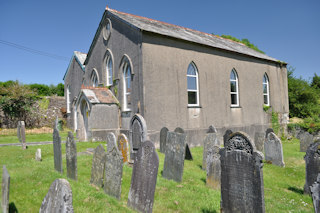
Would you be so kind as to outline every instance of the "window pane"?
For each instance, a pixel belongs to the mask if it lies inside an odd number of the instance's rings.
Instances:
[[[232,80],[236,80],[236,75],[234,71],[232,69],[230,76],[231,81]]]
[[[188,68],[187,73],[189,75],[196,75],[195,67],[191,64],[190,64]]]
[[[264,95],[264,104],[268,105],[269,104],[268,101],[268,95]]]
[[[187,78],[188,90],[197,90],[196,79],[196,77],[192,77],[188,76]]]
[[[197,104],[197,95],[196,94],[198,93],[194,92],[188,92],[188,104]]]
[[[237,105],[238,104],[237,101],[237,95],[235,94],[231,94],[231,104],[233,105]]]
[[[268,93],[267,89],[267,85],[265,84],[263,84],[263,93],[266,94]]]
[[[230,81],[231,92],[237,92],[236,82],[234,81]]]
[[[108,72],[108,82],[109,80],[108,84],[111,85],[112,85],[113,81],[112,65],[112,61],[110,57],[111,56],[109,56],[107,68]]]
[[[267,83],[267,79],[265,74],[263,77],[263,83]]]

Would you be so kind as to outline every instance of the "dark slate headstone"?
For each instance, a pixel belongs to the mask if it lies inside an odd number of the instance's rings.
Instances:
[[[3,213],[8,213],[9,211],[9,200],[10,182],[10,176],[7,170],[5,165],[3,165],[2,180],[2,193],[1,208]]]
[[[56,128],[54,128],[53,135],[53,140],[54,158],[54,167],[58,172],[63,173],[62,161],[61,144],[61,140],[58,129]]]
[[[262,164],[263,156],[262,152],[257,152],[250,138],[246,133],[240,132],[235,132],[229,136],[224,148],[222,148],[220,152],[221,166],[221,212],[265,212],[264,197],[263,172],[262,173],[263,162]]]
[[[174,132],[183,134],[184,133],[186,132],[180,127],[177,127],[174,131]]]
[[[304,158],[305,159],[306,167],[306,182],[304,186],[304,193],[309,194],[310,194],[310,188],[309,188],[315,181],[316,183],[318,173],[320,173],[320,141],[318,141],[309,146],[309,147]]]
[[[285,166],[283,158],[283,152],[281,140],[277,137],[277,135],[272,132],[270,132],[267,137],[264,147],[265,151],[265,159],[266,161],[270,161],[273,164],[278,166],[283,167]]]
[[[319,213],[320,211],[320,172],[317,177],[316,183],[315,181],[312,185],[311,187],[310,185],[310,190],[313,202],[314,210],[315,213]]]
[[[111,150],[110,151],[114,149],[115,146],[117,146],[116,141],[116,137],[114,133],[111,132],[107,134],[107,151]]]
[[[182,180],[184,166],[185,150],[185,146],[186,134],[184,134],[173,132],[168,132],[166,149],[165,152],[165,156],[163,172],[163,177],[167,179],[176,181],[177,182],[181,182]]]
[[[165,153],[165,149],[167,137],[167,132],[169,131],[168,128],[164,127],[163,127],[160,132],[160,151],[161,153]]]
[[[95,185],[99,187],[102,187],[103,185],[104,173],[105,169],[106,157],[106,153],[102,145],[100,144],[95,150],[93,155],[92,166],[90,183]]]
[[[254,138],[254,142],[257,150],[261,152],[265,151],[264,150],[264,144],[266,139],[265,134],[264,132],[255,132]]]
[[[116,198],[120,200],[121,194],[121,185],[122,177],[123,165],[123,161],[122,156],[118,149],[115,139],[116,138],[111,137],[111,139],[108,143],[108,148],[106,156],[105,170],[105,174],[104,189],[105,193]],[[109,144],[113,142],[113,145]]]
[[[130,156],[132,161],[134,161],[135,156],[139,149],[143,141],[144,142],[147,138],[147,128],[146,123],[143,117],[139,114],[135,114],[132,118],[130,124],[130,145],[132,148],[132,152]]]
[[[142,145],[137,154],[136,160],[135,160],[133,168],[131,181],[131,185],[128,197],[128,206],[132,208],[141,212],[151,213],[153,208],[154,196],[156,186],[157,178],[159,163],[159,159],[153,142],[149,141],[145,141]]]
[[[72,202],[72,192],[71,187],[68,181],[64,179],[56,179],[51,185],[47,194],[43,200],[40,208],[39,213],[72,213],[74,212]]]
[[[265,137],[266,139],[268,135],[271,131],[272,132],[274,133],[274,130],[272,128],[268,128],[265,133]]]
[[[217,133],[217,132],[216,128],[212,125],[210,125],[208,130],[207,133]]]
[[[186,143],[185,152],[185,159],[188,160],[193,160],[192,154],[190,149],[188,143]]]
[[[122,155],[123,161],[124,163],[129,161],[130,154],[129,153],[130,148],[128,140],[125,134],[120,134],[118,137],[118,148]]]
[[[214,145],[219,145],[218,143],[217,134],[215,133],[207,133],[205,138],[203,142],[203,156],[202,169],[205,170],[206,170],[207,166],[206,167],[207,154],[208,148]]]
[[[66,157],[67,173],[67,177],[72,179],[77,180],[77,154],[76,143],[73,136],[72,132],[69,131],[66,143]]]
[[[309,146],[314,142],[313,139],[313,135],[307,132],[303,132],[300,136],[300,152],[306,152]]]
[[[214,145],[210,147],[208,147],[206,154],[207,154],[206,161],[206,173],[207,171],[206,185],[214,189],[219,190],[220,190],[221,186],[221,180],[220,182],[221,176],[221,166],[219,150],[220,150],[218,145]]]
[[[225,147],[227,140],[228,142],[228,140],[230,136],[233,132],[229,129],[227,130],[226,131],[224,135],[223,134],[224,145]]]

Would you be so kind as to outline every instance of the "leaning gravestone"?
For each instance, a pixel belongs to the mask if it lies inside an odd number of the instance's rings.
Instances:
[[[137,154],[136,160],[133,167],[131,182],[131,185],[128,197],[128,206],[136,210],[143,212],[151,213],[153,208],[154,196],[156,186],[157,178],[159,163],[159,159],[153,142],[149,141],[145,141],[142,145]]]
[[[313,202],[314,210],[314,212],[318,213],[319,211],[320,213],[320,172],[317,177],[316,183],[315,181],[312,185],[311,187],[310,185],[310,190]]]
[[[130,148],[128,140],[125,134],[120,134],[118,137],[118,148],[122,155],[123,160],[124,164],[126,162],[128,162],[130,154],[129,156],[129,148]]]
[[[254,142],[257,150],[261,152],[265,151],[264,150],[264,144],[266,139],[265,134],[264,132],[255,132],[254,138]]]
[[[144,142],[147,138],[147,128],[146,123],[144,119],[141,115],[137,114],[135,114],[132,118],[130,122],[130,145],[132,148],[132,153],[130,156],[132,161],[133,160],[134,161],[136,153],[137,153],[143,141]]]
[[[160,132],[160,151],[161,153],[165,153],[165,150],[167,135],[168,130],[169,132],[168,128],[164,127],[163,127]]]
[[[1,208],[3,213],[8,213],[9,211],[9,200],[10,182],[10,176],[7,170],[5,165],[3,165],[2,180],[2,193]]]
[[[310,188],[309,188],[315,181],[316,183],[318,173],[320,173],[320,140],[318,140],[318,141],[311,145],[309,147],[304,158],[305,159],[306,167],[306,182],[304,186],[304,193],[306,194],[310,194]]]
[[[300,136],[300,152],[306,152],[308,148],[310,145],[311,144],[313,143],[313,135],[307,132],[303,132]]]
[[[167,179],[176,181],[177,182],[181,182],[182,180],[184,166],[185,150],[185,144],[186,134],[184,134],[173,132],[168,132],[166,149],[165,152],[165,156],[163,172],[163,177]]]
[[[116,142],[116,139],[113,133],[109,133],[108,138],[108,144],[106,157],[105,170],[105,174],[104,189],[105,193],[116,198],[120,200],[121,192],[121,185],[123,166],[123,162],[121,154],[118,149]]]
[[[54,158],[54,167],[58,172],[63,173],[62,161],[61,144],[61,140],[58,129],[56,128],[54,128],[53,135],[53,140]]]
[[[184,133],[186,132],[180,127],[177,127],[174,131],[174,132],[183,134]]]
[[[185,159],[188,160],[193,160],[192,154],[190,149],[188,143],[186,143],[185,152]]]
[[[206,173],[207,171],[206,185],[214,189],[219,190],[220,190],[221,186],[221,180],[220,182],[221,176],[221,167],[219,150],[220,150],[218,145],[213,145],[210,147],[208,147],[208,149],[206,153],[207,154],[206,161]]]
[[[40,208],[39,213],[72,213],[74,212],[72,202],[72,192],[71,187],[68,181],[64,179],[56,179],[51,185],[47,194],[43,200]]]
[[[277,137],[277,135],[272,132],[271,131],[268,135],[264,145],[265,153],[265,159],[266,161],[270,161],[273,164],[278,166],[283,167],[285,166],[283,158],[283,152],[281,140]]]
[[[90,183],[95,185],[99,187],[102,187],[103,185],[104,173],[105,169],[106,157],[106,153],[102,145],[100,144],[94,151],[93,157],[92,164],[91,176]]]
[[[206,167],[207,154],[208,148],[214,145],[219,145],[218,143],[217,134],[213,132],[211,133],[207,133],[203,143],[203,154],[202,169],[205,170],[206,170],[207,166]]]
[[[36,153],[35,154],[35,160],[38,161],[42,161],[41,153],[41,149],[37,149]]]
[[[73,136],[72,132],[69,131],[66,143],[66,157],[67,173],[67,177],[72,179],[77,180],[77,154],[76,143]]]
[[[222,148],[220,152],[221,166],[221,212],[265,212],[263,176],[262,168],[263,153],[256,151],[256,150],[250,138],[246,133],[240,132],[235,132],[229,136],[224,148]]]

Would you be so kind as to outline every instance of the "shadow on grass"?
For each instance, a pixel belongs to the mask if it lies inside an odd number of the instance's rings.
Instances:
[[[12,202],[10,203],[9,204],[9,213],[18,213],[18,211],[14,203]]]
[[[198,166],[202,171],[202,165],[198,164]]]
[[[202,180],[206,185],[206,178],[201,178],[201,182]]]
[[[304,192],[304,190],[299,188],[293,187],[288,187],[288,191],[289,189],[291,191],[299,194],[303,194]]]
[[[204,208],[206,209],[201,209],[201,212],[204,213],[217,213],[217,211],[216,210],[208,209]]]

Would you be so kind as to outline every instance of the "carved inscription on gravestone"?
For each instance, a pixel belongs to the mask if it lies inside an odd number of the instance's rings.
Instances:
[[[221,212],[265,212],[263,178],[262,167],[263,153],[257,152],[249,136],[242,132],[237,132],[230,135],[229,136],[224,148],[222,148],[220,152],[221,166]]]
[[[155,190],[157,178],[159,162],[159,159],[154,146],[153,142],[149,141],[145,141],[142,145],[137,154],[136,160],[133,167],[131,182],[131,185],[128,197],[128,205],[132,208],[141,212],[151,213],[153,208]]]
[[[221,167],[219,150],[220,150],[218,145],[212,145],[210,146],[209,146],[207,151],[206,154],[207,154],[206,161],[206,173],[207,171],[206,185],[214,189],[219,190],[220,190],[221,186],[220,187],[221,171]]]
[[[2,185],[1,190],[2,188],[2,193],[1,208],[3,213],[8,213],[9,211],[9,201],[10,183],[10,176],[7,170],[5,165],[3,165],[2,180]]]
[[[125,134],[120,134],[118,137],[118,148],[122,155],[123,161],[124,162],[128,162],[129,160],[129,151],[130,149],[128,140]]]
[[[320,173],[320,140],[318,140],[318,141],[310,146],[309,147],[304,158],[305,159],[306,167],[306,181],[304,187],[304,193],[309,194],[310,194],[310,189],[309,187],[316,181],[318,173]]]
[[[102,145],[100,144],[94,151],[93,157],[92,164],[91,176],[90,183],[95,185],[99,187],[102,187],[103,185],[104,175],[106,159],[106,153]]]
[[[205,138],[203,142],[203,154],[202,169],[205,170],[206,170],[207,166],[206,167],[207,155],[208,148],[214,145],[219,145],[218,142],[217,136],[216,133],[207,133]]]
[[[265,151],[265,160],[268,161],[272,162],[272,164],[283,167],[285,166],[283,158],[283,152],[281,140],[272,132],[270,132],[267,137],[264,147]]]
[[[67,173],[67,177],[71,178],[72,179],[77,180],[77,154],[76,143],[73,136],[72,132],[69,131],[66,143],[66,157]]]
[[[165,156],[163,172],[163,177],[167,179],[172,180],[179,182],[183,181],[182,180],[184,164],[185,152],[185,146],[186,134],[184,134],[173,132],[168,132],[166,149],[165,152]]]
[[[160,132],[160,151],[161,153],[165,153],[165,149],[167,137],[167,132],[169,131],[168,128],[164,127],[163,127]]]
[[[54,158],[54,167],[58,172],[63,173],[62,161],[61,144],[61,140],[58,129],[56,128],[54,128],[53,135],[53,140]]]

